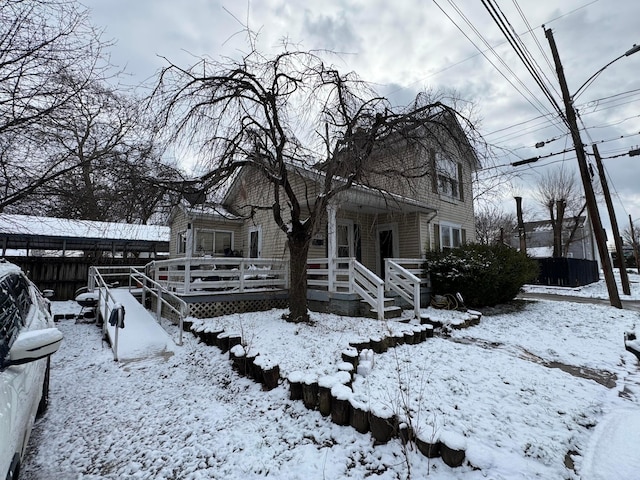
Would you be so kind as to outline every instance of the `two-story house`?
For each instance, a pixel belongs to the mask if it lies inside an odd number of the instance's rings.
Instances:
[[[366,179],[335,196],[326,208],[326,215],[313,238],[309,250],[309,288],[319,284],[327,292],[352,292],[353,273],[343,282],[335,271],[347,271],[352,261],[385,282],[387,259],[412,259],[414,273],[420,270],[420,262],[426,251],[453,248],[475,240],[475,235],[472,177],[480,163],[471,148],[459,148],[462,142],[448,139],[443,142],[416,145],[407,143],[393,149],[395,155],[373,155]],[[270,207],[274,203],[272,187],[257,169],[244,167],[237,174],[218,203],[180,206],[171,215],[171,257],[240,257],[250,259],[288,259],[287,236],[276,224]],[[290,177],[298,195],[308,206],[317,200],[324,178],[322,164],[312,167],[290,166]],[[452,119],[456,134],[464,135],[456,120]],[[454,142],[457,148],[446,148]]]

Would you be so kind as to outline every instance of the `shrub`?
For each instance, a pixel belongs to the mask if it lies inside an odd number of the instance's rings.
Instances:
[[[462,294],[466,305],[473,307],[492,306],[512,300],[518,293],[523,285],[536,279],[538,274],[538,267],[537,262],[518,251],[502,245],[492,245],[469,244],[459,248],[450,250],[446,252],[428,252],[424,267],[430,274],[434,294],[454,293],[458,292]]]

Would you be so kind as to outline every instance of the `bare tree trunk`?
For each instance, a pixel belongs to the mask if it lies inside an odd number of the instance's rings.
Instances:
[[[578,213],[578,214],[574,216],[574,220],[570,231],[563,248],[563,257],[567,257],[569,253],[569,249],[575,238],[575,236],[580,225],[580,217],[584,212],[586,208],[586,202],[582,208]]]
[[[310,240],[306,232],[292,232],[288,237],[290,256],[289,316],[288,320],[296,323],[309,321],[309,316],[307,304],[307,259]]]

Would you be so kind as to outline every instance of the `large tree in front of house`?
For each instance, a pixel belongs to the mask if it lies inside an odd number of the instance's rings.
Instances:
[[[289,321],[308,321],[307,296],[307,256],[312,237],[326,224],[326,208],[335,196],[357,184],[367,184],[367,179],[386,175],[405,176],[413,179],[431,174],[429,161],[403,163],[400,155],[411,145],[423,144],[433,147],[446,137],[446,148],[459,148],[469,153],[470,144],[460,128],[473,131],[466,119],[446,103],[444,95],[422,94],[408,107],[398,108],[376,93],[353,73],[342,73],[315,53],[288,49],[286,44],[281,53],[268,58],[254,50],[239,60],[213,61],[206,58],[186,69],[171,63],[162,71],[152,98],[164,125],[171,131],[170,140],[183,143],[186,148],[198,150],[207,163],[201,165],[203,174],[197,179],[197,187],[207,192],[221,187],[242,167],[254,167],[270,184],[271,205],[254,206],[271,210],[275,222],[286,235],[290,258]],[[293,180],[300,168],[314,173],[317,180],[312,188],[300,192]],[[377,162],[371,159],[390,158],[397,155],[396,161]]]

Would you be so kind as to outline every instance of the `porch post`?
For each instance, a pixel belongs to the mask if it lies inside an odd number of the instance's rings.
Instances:
[[[192,219],[189,219],[187,226],[186,237],[185,255],[186,255],[185,263],[184,268],[184,285],[183,290],[185,294],[190,293],[190,263],[193,256],[194,233],[192,223]]]
[[[337,230],[336,225],[336,208],[335,204],[331,203],[327,206],[328,231],[327,235],[328,257],[328,292],[335,292],[335,286],[334,282],[335,276],[335,260],[337,256],[336,233]]]

